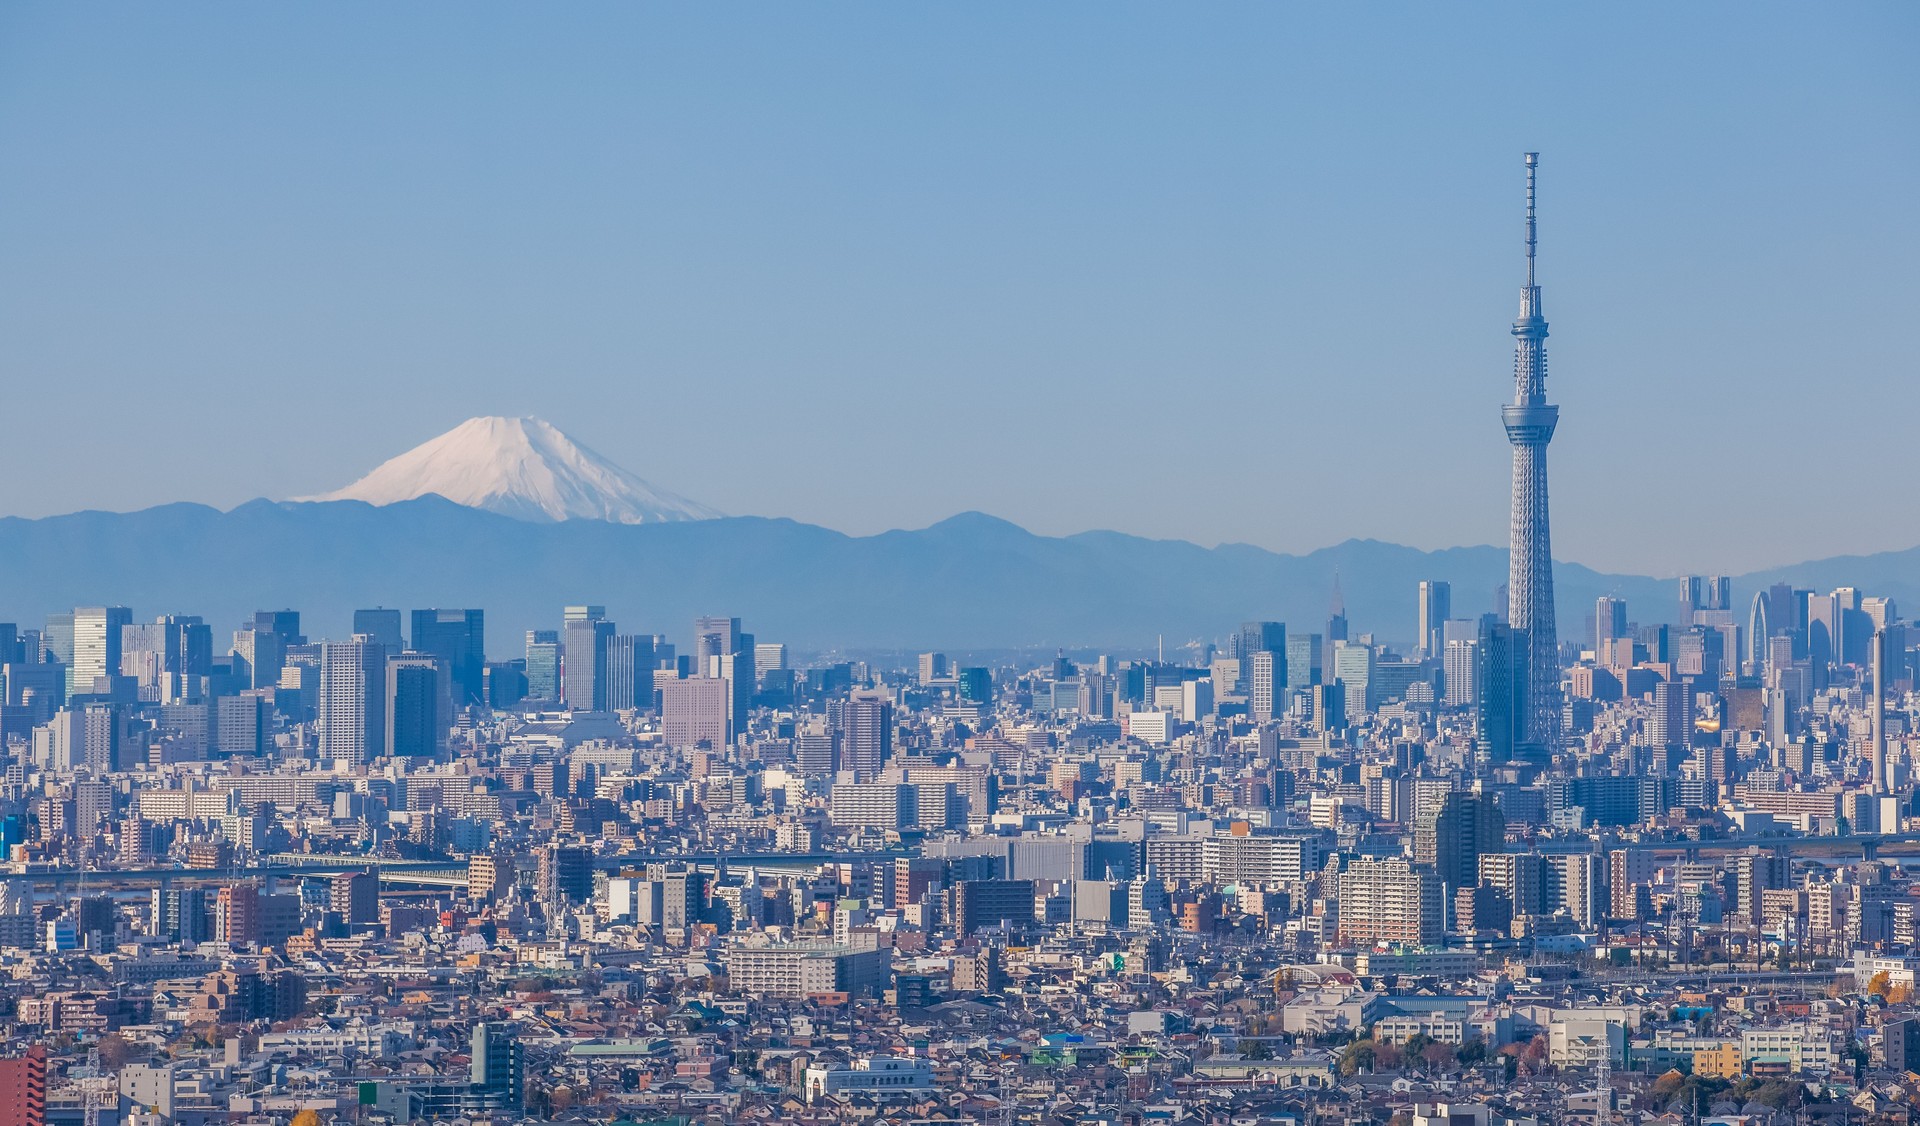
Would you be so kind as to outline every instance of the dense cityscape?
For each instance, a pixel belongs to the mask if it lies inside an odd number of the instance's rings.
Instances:
[[[1529,153],[1515,392],[1501,419],[1513,449],[1511,580],[1484,607],[1436,579],[1419,585],[1417,620],[1350,629],[1336,584],[1324,621],[1227,623],[1202,647],[1016,658],[927,651],[908,661],[796,652],[736,617],[621,625],[598,604],[567,604],[522,639],[488,635],[485,608],[361,609],[344,637],[309,637],[296,607],[215,624],[182,607],[89,606],[0,627],[3,741],[0,1126],[463,1121],[1451,1126],[1566,1122],[1727,1126],[1908,1121],[1920,1083],[1915,891],[1915,647],[1891,598],[1862,588],[1737,590],[1726,576],[1681,577],[1667,605],[1601,598],[1581,627],[1556,625],[1548,525],[1545,322],[1535,271],[1536,158]]]

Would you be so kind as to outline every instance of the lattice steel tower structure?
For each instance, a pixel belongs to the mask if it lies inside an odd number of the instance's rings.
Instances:
[[[1518,317],[1511,330],[1516,339],[1514,402],[1503,408],[1502,418],[1513,452],[1510,543],[1509,624],[1527,636],[1527,688],[1523,739],[1557,750],[1561,733],[1560,667],[1556,633],[1549,516],[1546,452],[1557,423],[1558,409],[1545,400],[1547,322],[1542,315],[1541,294],[1535,278],[1537,153],[1527,153],[1526,257],[1527,271]]]

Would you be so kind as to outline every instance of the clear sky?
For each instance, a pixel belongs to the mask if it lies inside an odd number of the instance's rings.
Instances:
[[[0,7],[0,392],[6,434],[0,512],[28,515],[195,500],[220,505],[331,489],[473,414],[538,414],[653,482],[730,512],[783,515],[863,534],[979,508],[1049,534],[1094,528],[1303,551],[1361,535],[1428,547],[1505,541],[1509,453],[1500,429],[1521,266],[1522,152],[1542,151],[1541,273],[1560,430],[1550,453],[1557,555],[1611,570],[1729,570],[1920,543],[1914,424],[1920,416],[1920,5],[990,4],[10,4]]]

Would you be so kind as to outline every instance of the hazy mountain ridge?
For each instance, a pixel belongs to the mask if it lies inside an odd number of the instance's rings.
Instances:
[[[1213,548],[1102,531],[1046,538],[980,513],[965,513],[926,528],[858,537],[786,519],[747,517],[632,525],[586,520],[534,524],[431,497],[379,506],[358,502],[250,502],[227,512],[197,504],[174,504],[128,513],[86,512],[42,519],[0,518],[0,619],[36,625],[49,612],[104,602],[129,605],[140,618],[167,612],[203,614],[222,632],[256,609],[289,606],[304,610],[309,634],[342,636],[357,606],[481,606],[489,613],[489,652],[500,658],[518,654],[522,629],[553,626],[565,602],[603,602],[622,627],[681,636],[697,613],[737,613],[759,637],[802,648],[1010,648],[1023,645],[1147,649],[1163,634],[1170,652],[1194,638],[1220,638],[1244,618],[1275,618],[1307,632],[1322,629],[1336,570],[1354,633],[1373,631],[1389,642],[1411,639],[1417,581],[1430,578],[1452,582],[1454,615],[1468,618],[1488,609],[1506,570],[1506,551],[1488,546],[1427,551],[1373,540],[1352,540],[1302,555],[1284,555],[1237,543]],[[1920,599],[1920,547],[1909,551],[1811,562],[1736,579],[1737,599],[1778,578],[1827,587],[1846,580],[1895,598]],[[1636,620],[1662,620],[1673,612],[1669,580],[1601,573],[1562,562],[1555,574],[1562,638],[1580,640],[1598,594],[1625,596]]]

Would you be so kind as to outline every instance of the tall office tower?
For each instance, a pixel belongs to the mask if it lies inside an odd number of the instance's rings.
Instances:
[[[125,607],[77,607],[73,615],[73,650],[69,673],[69,694],[84,694],[96,691],[97,682],[104,678],[121,674],[122,628],[132,623],[131,610]]]
[[[444,748],[448,731],[452,723],[452,691],[450,671],[442,658],[432,654],[409,652],[387,657],[384,714],[385,745],[388,754],[398,757],[433,756]]]
[[[74,616],[71,612],[48,615],[42,633],[44,659],[70,668],[74,658]]]
[[[1308,690],[1310,703],[1310,724],[1315,731],[1323,733],[1343,731],[1347,725],[1344,689],[1338,684],[1323,684],[1312,685]]]
[[[788,657],[787,648],[784,643],[757,643],[753,650],[756,671],[761,674],[776,671],[785,671],[788,667]],[[951,676],[954,671],[949,664],[946,675]]]
[[[591,604],[566,605],[563,609],[563,627],[577,622],[602,620],[607,617],[606,606]]]
[[[485,662],[484,647],[484,611],[479,609],[425,609],[412,612],[412,649],[417,652],[431,654],[445,661],[450,672],[455,706],[463,708],[484,703],[483,678]]]
[[[1876,795],[1886,795],[1890,793],[1885,722],[1888,667],[1890,660],[1888,631],[1882,628],[1874,633],[1871,640],[1872,699],[1869,705],[1871,717],[1871,745],[1873,790]]]
[[[712,667],[712,658],[737,652],[742,648],[742,637],[739,618],[709,617],[696,618],[694,629],[696,665],[699,675],[712,675],[707,671]]]
[[[1527,638],[1527,709],[1520,739],[1558,749],[1562,719],[1559,652],[1555,622],[1546,453],[1557,423],[1557,408],[1545,402],[1547,323],[1542,315],[1541,292],[1535,277],[1535,181],[1539,154],[1528,152],[1526,230],[1527,276],[1513,333],[1517,340],[1514,402],[1502,409],[1503,423],[1513,451],[1508,622]]]
[[[1378,702],[1378,692],[1375,679],[1376,654],[1372,647],[1358,642],[1333,641],[1332,680],[1344,690],[1346,716],[1357,717],[1372,710]]]
[[[1270,651],[1258,651],[1250,659],[1250,668],[1246,675],[1248,686],[1248,708],[1252,718],[1257,724],[1270,722],[1285,710],[1285,673],[1284,658]]]
[[[1348,639],[1348,623],[1344,608],[1344,600],[1337,569],[1333,576],[1328,618],[1323,637],[1323,669],[1331,670],[1333,663],[1333,649],[1338,643]]]
[[[1731,594],[1731,579],[1727,576],[1708,576],[1702,584],[1702,604],[1699,608],[1706,611],[1726,611],[1732,609]]]
[[[1873,596],[1861,599],[1861,609],[1875,631],[1884,630],[1892,623],[1898,620],[1896,605],[1892,598],[1883,596]]]
[[[945,679],[948,675],[949,667],[947,655],[939,652],[927,652],[919,654],[918,663],[918,680],[923,684]]]
[[[757,682],[752,644],[748,645],[733,652],[712,657],[709,671],[703,674],[723,681],[727,685],[731,728],[735,731],[745,731]]]
[[[1441,655],[1443,647],[1441,636],[1443,625],[1451,616],[1451,597],[1450,584],[1444,581],[1426,580],[1420,582],[1418,590],[1418,645],[1421,657],[1430,658]]]
[[[231,650],[233,674],[240,685],[247,689],[269,688],[278,685],[285,662],[285,644],[281,635],[270,631],[248,628],[235,631]]]
[[[319,757],[337,764],[363,765],[385,755],[385,652],[377,643],[363,637],[346,642],[326,642],[321,644],[319,699]]]
[[[614,634],[615,625],[601,617],[569,618],[565,626],[564,648],[562,656],[562,696],[568,708],[575,711],[602,712],[607,710],[606,648]]]
[[[1841,659],[1839,646],[1843,609],[1833,595],[1809,594],[1804,601],[1805,606],[1806,638],[1805,653],[1810,662],[1814,681],[1813,688],[1818,692],[1826,687],[1832,665]]]
[[[892,755],[893,725],[891,701],[884,692],[854,692],[841,710],[841,735],[840,764],[842,769],[854,771],[863,780],[876,779]]]
[[[285,646],[302,645],[307,644],[307,638],[301,632],[299,611],[287,609],[272,611],[256,611],[253,618],[252,629],[279,634]]]
[[[1479,881],[1479,856],[1501,851],[1505,844],[1505,819],[1492,794],[1456,790],[1449,792],[1440,804],[1417,818],[1414,835],[1414,857],[1416,864],[1431,867],[1449,889],[1474,886]]]
[[[1240,684],[1215,686],[1223,693],[1236,687],[1243,692],[1251,691],[1251,663],[1254,656],[1260,653],[1272,654],[1275,659],[1276,686],[1285,687],[1288,649],[1286,623],[1262,621],[1249,621],[1242,624],[1237,635],[1234,654],[1240,661]]]
[[[1596,599],[1595,618],[1595,657],[1603,662],[1608,642],[1627,636],[1627,605],[1624,600],[1607,596]]]
[[[1476,655],[1475,745],[1477,765],[1482,768],[1512,760],[1529,707],[1528,647],[1524,633],[1502,623],[1483,619],[1474,647]]]
[[[1835,663],[1865,666],[1870,664],[1871,628],[1861,608],[1861,597],[1857,588],[1841,587],[1831,592],[1835,605],[1836,626],[1833,637]]]
[[[1294,634],[1287,639],[1286,684],[1289,689],[1305,690],[1324,681],[1324,638],[1322,634]]]
[[[1682,575],[1676,581],[1677,622],[1683,625],[1691,623],[1693,613],[1704,607],[1705,596],[1702,577],[1695,575]]]
[[[1796,591],[1789,583],[1775,583],[1767,589],[1769,624],[1775,635],[1784,634],[1796,639],[1795,658],[1804,656],[1805,605],[1803,592]]]
[[[617,635],[607,638],[604,668],[606,682],[605,703],[607,711],[652,710],[654,703],[653,677],[654,663],[653,635]]]
[[[1774,614],[1769,591],[1756,591],[1750,607],[1741,671],[1746,675],[1758,676],[1764,674],[1767,668],[1771,640],[1775,632],[1773,620]]]
[[[130,623],[120,629],[120,655],[113,673],[133,678],[142,691],[142,700],[156,701],[162,698],[153,693],[169,675],[179,671],[181,663],[181,629],[176,621],[164,617],[152,623]]]
[[[525,659],[525,675],[527,679],[527,696],[533,700],[557,701],[561,698],[560,677],[560,633],[554,630],[529,630],[526,634]]]
[[[373,608],[355,610],[353,618],[353,634],[366,635],[378,642],[390,653],[397,653],[407,649],[402,632],[403,624],[400,609]]]
[[[1685,746],[1688,740],[1689,690],[1686,680],[1662,680],[1654,685],[1652,707],[1646,726],[1647,740],[1650,746],[1671,748]]]

